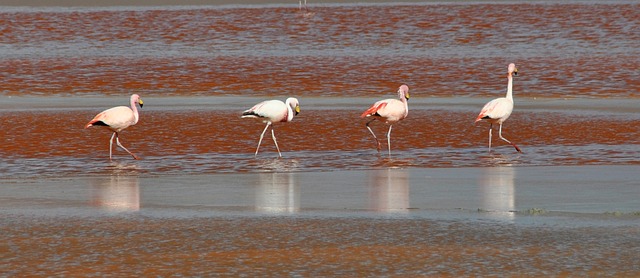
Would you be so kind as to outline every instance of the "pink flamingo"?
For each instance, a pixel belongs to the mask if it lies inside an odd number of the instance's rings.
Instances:
[[[300,111],[298,99],[290,97],[284,102],[277,100],[270,100],[261,102],[257,104],[250,109],[243,111],[241,118],[262,118],[264,123],[266,121],[266,126],[262,133],[261,133],[258,145],[256,149],[255,156],[257,156],[261,142],[266,131],[274,122],[290,122]],[[271,131],[273,140],[279,154],[279,157],[282,157],[281,153],[276,140],[273,127],[272,126]]]
[[[139,119],[139,115],[136,104],[138,104],[142,109],[143,103],[138,94],[133,94],[130,99],[131,108],[124,106],[113,107],[98,114],[90,121],[86,124],[85,128],[88,128],[92,126],[105,126],[114,132],[110,140],[109,159],[112,160],[112,150],[113,140],[115,136],[117,145],[130,154],[135,159],[140,159],[121,144],[118,137],[118,133],[128,127],[136,124]]]
[[[507,120],[513,111],[514,103],[512,93],[513,79],[512,75],[517,75],[517,69],[514,63],[508,64],[508,83],[506,97],[502,98],[497,98],[487,103],[482,109],[475,121],[476,122],[483,120],[487,120],[490,124],[489,133],[489,150],[491,150],[492,136],[492,126],[494,123],[499,124],[499,138],[510,144],[515,148],[517,152],[522,152],[519,147],[502,136],[502,123]]]
[[[390,126],[387,135],[387,139],[389,156],[391,155],[390,146],[390,135],[393,124],[407,117],[408,113],[408,109],[409,89],[407,85],[401,85],[397,91],[399,100],[397,99],[389,99],[381,100],[375,103],[360,116],[363,117],[367,117],[374,116],[374,118],[367,122],[366,126],[376,141],[378,153],[381,149],[381,144],[375,134],[368,125],[376,119],[382,120]]]

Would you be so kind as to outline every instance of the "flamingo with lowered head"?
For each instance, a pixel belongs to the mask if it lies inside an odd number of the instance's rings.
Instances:
[[[130,108],[126,106],[119,106],[108,109],[98,114],[90,121],[86,124],[85,128],[88,128],[92,126],[105,126],[114,132],[110,140],[109,155],[109,159],[112,160],[112,148],[114,136],[116,140],[116,144],[131,155],[135,160],[140,158],[131,152],[120,143],[118,136],[119,132],[120,132],[128,127],[136,124],[139,119],[139,115],[137,105],[139,105],[142,109],[143,102],[139,95],[133,94],[130,99]]]
[[[258,118],[266,122],[266,126],[262,133],[261,133],[258,145],[256,149],[255,156],[257,156],[261,142],[266,131],[271,125],[272,138],[277,149],[280,158],[282,156],[279,147],[277,143],[272,124],[276,122],[290,122],[300,111],[300,106],[298,101],[296,98],[290,97],[284,102],[277,100],[268,100],[259,103],[247,110],[243,111],[241,118]]]
[[[387,135],[388,152],[391,156],[390,145],[390,135],[393,124],[407,117],[408,113],[408,109],[409,89],[407,85],[401,85],[397,92],[399,99],[386,99],[378,101],[371,106],[371,107],[361,114],[361,117],[375,117],[366,123],[367,128],[376,140],[378,153],[381,149],[381,144],[375,134],[368,125],[376,119],[378,119],[390,125]]]
[[[502,136],[502,123],[507,120],[513,111],[514,105],[512,92],[513,82],[513,75],[517,75],[518,71],[514,63],[508,64],[508,76],[507,74],[508,81],[506,97],[493,99],[484,106],[474,122],[477,122],[483,120],[490,122],[489,135],[489,150],[491,150],[492,136],[492,124],[499,124],[499,138],[510,144],[515,148],[517,152],[522,152],[520,148],[516,145]]]

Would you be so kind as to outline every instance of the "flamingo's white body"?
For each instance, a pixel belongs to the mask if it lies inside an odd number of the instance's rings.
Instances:
[[[139,115],[137,105],[141,107],[143,106],[143,101],[137,94],[133,94],[130,99],[130,106],[132,107],[122,106],[114,107],[106,110],[98,114],[90,121],[86,124],[85,128],[88,128],[92,126],[105,126],[112,130],[113,134],[110,140],[109,155],[109,159],[112,160],[112,147],[114,136],[116,140],[116,144],[131,155],[132,155],[134,159],[140,159],[121,144],[118,137],[118,133],[128,127],[136,124],[139,119]]]
[[[264,134],[271,125],[276,122],[290,122],[300,111],[298,99],[290,97],[284,102],[277,100],[270,100],[261,102],[257,104],[250,109],[246,110],[242,113],[242,118],[259,118],[266,122],[266,126],[262,133],[261,133],[259,141],[255,154],[257,156]],[[273,127],[271,130],[273,140],[278,152],[280,158],[282,156],[276,140]]]
[[[520,148],[502,136],[502,123],[507,120],[513,111],[514,105],[512,90],[513,84],[513,75],[517,75],[517,68],[512,62],[508,67],[508,81],[506,97],[494,99],[487,103],[482,109],[475,121],[476,122],[483,120],[490,122],[489,135],[489,150],[491,150],[492,138],[492,124],[499,124],[499,138],[510,144],[519,152],[521,152]]]
[[[381,151],[381,144],[375,134],[368,125],[376,119],[378,119],[390,125],[387,135],[388,153],[391,154],[390,139],[390,135],[393,124],[407,117],[408,113],[408,109],[409,89],[407,85],[401,85],[398,90],[398,99],[387,99],[378,101],[372,105],[369,109],[362,113],[361,117],[375,117],[366,123],[367,128],[373,136],[376,141],[378,151]]]

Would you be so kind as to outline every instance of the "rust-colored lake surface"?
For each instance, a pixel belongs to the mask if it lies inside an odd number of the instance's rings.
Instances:
[[[96,127],[85,131],[82,126],[100,111],[113,106],[128,104],[129,94],[139,93],[146,102],[139,124],[122,132],[122,141],[145,160],[136,163],[150,173],[244,171],[264,171],[254,162],[275,157],[271,138],[267,138],[257,160],[252,155],[263,127],[259,122],[239,118],[239,113],[261,100],[294,96],[301,101],[302,113],[290,123],[275,126],[285,158],[301,160],[296,170],[327,170],[361,168],[387,163],[423,167],[485,166],[488,123],[471,124],[483,104],[506,93],[506,64],[515,62],[520,71],[514,82],[515,111],[504,127],[505,136],[521,146],[525,154],[517,155],[495,136],[494,150],[510,164],[537,165],[617,163],[638,163],[640,61],[638,48],[640,17],[638,3],[503,3],[497,4],[461,3],[316,5],[308,17],[291,5],[73,8],[4,8],[0,14],[1,38],[2,145],[1,149],[3,176],[82,174],[101,170],[107,161],[109,132]],[[410,85],[409,118],[395,126],[392,136],[393,161],[381,161],[359,114],[378,99],[393,98],[400,84]],[[387,126],[376,122],[373,127],[383,139]],[[133,164],[123,152],[117,152],[116,160]]]
[[[0,244],[0,275],[74,276],[115,273],[134,276],[168,275],[205,276],[222,273],[240,276],[511,276],[637,276],[640,233],[638,214],[640,147],[640,5],[637,1],[571,2],[467,2],[311,4],[309,13],[299,12],[297,3],[265,5],[107,7],[0,7],[0,230],[7,240]],[[121,142],[142,159],[136,161],[120,149],[109,162],[109,129],[83,126],[98,113],[113,106],[126,105],[134,92],[144,100],[139,123],[120,133]],[[379,154],[360,114],[378,99],[393,98],[402,83],[410,86],[409,117],[393,126],[390,157],[386,152],[387,124],[372,122],[372,128],[384,142]],[[265,123],[240,117],[242,111],[265,99],[299,98],[302,112],[291,122],[274,124],[283,158],[279,158],[269,132],[265,136],[258,156],[253,155]],[[506,95],[508,63],[518,65],[513,90],[515,109],[503,127],[503,135],[524,150],[519,154],[494,133],[492,153],[488,149],[488,123],[472,123],[486,101]]]

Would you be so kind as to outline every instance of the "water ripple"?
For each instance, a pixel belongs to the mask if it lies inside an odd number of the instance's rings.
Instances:
[[[517,153],[507,146],[497,148],[490,153],[486,148],[431,148],[393,151],[391,158],[384,154],[378,154],[375,150],[365,151],[309,151],[283,152],[284,158],[278,158],[276,153],[260,153],[257,158],[250,154],[216,154],[212,153],[192,155],[150,156],[138,161],[122,156],[113,162],[100,158],[57,157],[33,159],[0,159],[0,178],[31,178],[102,175],[131,175],[154,176],[192,174],[225,173],[300,172],[350,170],[362,170],[382,168],[449,168],[472,167],[513,166],[586,165],[640,165],[635,145],[610,145],[592,144],[581,146],[528,146],[523,154]]]

